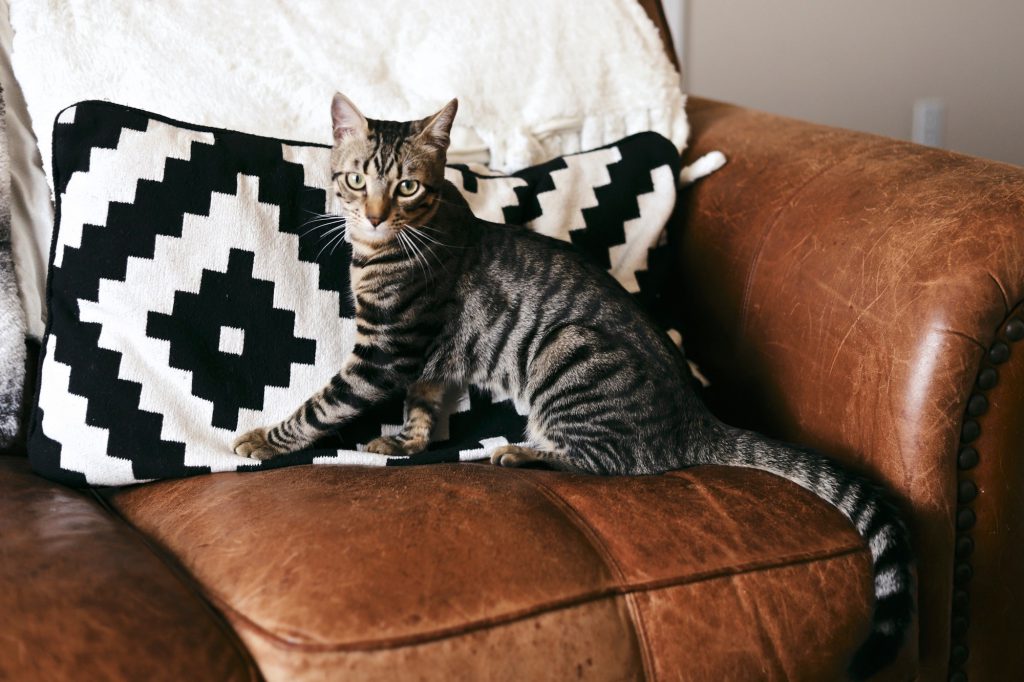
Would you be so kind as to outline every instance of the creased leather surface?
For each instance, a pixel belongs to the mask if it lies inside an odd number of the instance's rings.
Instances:
[[[1024,169],[867,135],[818,126],[692,98],[689,108],[694,132],[687,158],[720,148],[730,160],[725,167],[687,192],[672,234],[680,255],[680,280],[688,351],[712,380],[718,405],[738,421],[761,426],[775,435],[811,444],[887,482],[908,509],[919,562],[922,677],[945,678],[949,639],[957,449],[964,407],[981,357],[1000,321],[1024,293]]]
[[[532,617],[465,632],[461,634],[388,649],[353,650],[323,649],[289,646],[244,622],[236,621],[236,627],[251,649],[268,680],[349,680],[361,682],[385,682],[412,680],[513,682],[550,680],[619,681],[644,680],[642,657],[636,640],[628,635],[629,613],[621,598],[605,597],[570,608],[540,613]]]
[[[151,551],[133,531],[87,496],[34,476],[23,458],[0,457],[0,658],[1,680],[252,680],[259,676],[247,654],[225,623]]]
[[[684,585],[637,595],[636,600],[645,617],[651,648],[658,652],[653,661],[656,679],[741,680],[840,680],[850,651],[858,643],[855,635],[869,616],[870,586],[861,579],[866,563],[861,556],[843,555],[830,560],[737,576],[729,580],[717,579],[694,585]],[[849,633],[843,646],[836,646],[835,631]],[[823,622],[830,622],[828,631],[821,628]]]
[[[688,670],[706,670],[674,653],[694,622],[708,620],[707,630],[751,653],[738,669],[755,671],[769,631],[793,675],[807,679],[834,677],[867,630],[871,578],[866,552],[856,533],[837,512],[794,485],[760,472],[710,467],[659,477],[593,477],[532,470],[505,470],[485,465],[441,465],[403,468],[296,467],[255,474],[218,474],[109,492],[110,502],[132,523],[179,558],[236,627],[269,679],[319,679],[343,669],[354,679],[384,679],[400,670],[430,679],[474,679],[478,673],[497,679],[630,679],[646,673],[649,679],[677,679]],[[701,596],[706,588],[715,594],[743,592],[747,607],[773,611],[769,625],[754,624]],[[811,654],[809,648],[827,648],[832,654]],[[694,610],[691,598],[705,605]]]

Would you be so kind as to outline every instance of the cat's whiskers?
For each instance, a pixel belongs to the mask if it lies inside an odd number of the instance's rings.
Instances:
[[[324,235],[332,233],[338,230],[342,230],[346,229],[347,225],[345,222],[339,222],[341,223],[329,224],[321,227],[321,229],[327,229],[327,232],[324,233]]]
[[[347,228],[344,223],[338,225],[330,226],[327,231],[319,235],[319,243],[323,243],[326,239],[329,244],[335,240],[337,234],[340,233],[343,238]]]
[[[446,272],[448,268],[446,262],[439,257],[429,243],[420,241],[419,243],[423,251],[425,251],[439,263]],[[408,236],[411,238],[416,237],[417,240],[422,239],[426,236],[414,230],[416,228],[411,228],[408,232]],[[442,246],[447,246],[436,242],[434,242]]]
[[[408,237],[403,235],[401,231],[396,234],[397,241],[406,256],[410,259],[416,260],[415,255],[410,246],[407,246]],[[425,280],[427,279],[426,272],[417,260],[417,264],[424,273]]]
[[[414,226],[418,229],[425,229],[440,234],[445,233],[441,229],[430,225],[425,223],[421,223],[420,225]]]
[[[404,227],[416,232],[420,237],[425,238],[436,245],[451,249],[465,249],[465,246],[458,246],[441,241],[435,237],[421,232],[424,230],[429,230],[437,235],[445,235],[447,232],[435,226],[430,225],[426,223],[422,223],[417,225],[406,224]]]
[[[402,240],[401,235],[399,232],[397,236],[397,241],[399,245],[402,249],[407,258],[411,258],[412,256],[408,250],[403,239]]]
[[[313,232],[320,229],[331,228],[337,226],[343,226],[346,220],[340,216],[331,216],[317,219],[312,219],[303,224],[304,230],[301,231],[299,236],[304,237]]]
[[[324,245],[318,253],[315,260],[319,261],[324,252],[333,245],[335,247],[345,238],[346,232],[345,226],[342,226],[339,232],[329,240]],[[333,248],[329,254],[333,255]]]
[[[342,226],[342,230],[340,236],[334,242],[334,244],[331,249],[330,254],[332,256],[337,247],[343,243],[345,239],[347,232],[346,228]]]
[[[321,239],[328,239],[328,244],[336,243],[339,237],[343,239],[346,234],[346,227],[342,225],[333,228],[321,236]]]
[[[438,240],[432,236],[421,231],[421,226],[406,225],[406,229],[422,238],[427,240],[432,243],[447,248],[457,248]]]
[[[418,246],[404,230],[397,231],[398,239],[403,240],[407,243],[417,262],[423,272],[425,280],[431,279],[433,274],[429,265],[423,257]]]
[[[338,215],[337,213],[333,213],[329,212],[322,213],[314,211],[307,209],[301,209],[306,213],[315,216],[323,216]]]
[[[326,215],[324,216],[319,216],[311,218],[305,221],[303,225],[319,224],[325,222],[331,222],[345,219],[341,216],[335,215]]]
[[[408,237],[401,232],[397,232],[396,237],[404,250],[408,242]],[[405,253],[410,254],[422,271],[423,268],[419,261],[415,256],[415,254],[411,249]],[[426,274],[424,270],[424,276],[426,279]]]
[[[424,252],[424,246],[416,241],[411,233],[406,235],[406,236],[410,244],[426,269],[428,279],[433,280],[434,272],[432,265]]]
[[[321,239],[339,229],[344,229],[344,224],[324,224],[326,225],[317,226],[308,229],[299,234],[300,240],[311,236],[318,231],[327,230],[317,235]]]
[[[327,250],[330,246],[332,242],[327,242],[320,250],[317,255],[315,259],[315,261],[319,261],[322,256]]]
[[[342,216],[336,213],[320,213],[303,209],[310,217],[305,223],[314,222],[324,219],[335,219],[342,218]]]

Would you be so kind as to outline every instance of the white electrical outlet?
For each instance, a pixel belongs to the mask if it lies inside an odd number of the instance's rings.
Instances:
[[[946,104],[943,99],[934,97],[917,99],[914,103],[913,111],[912,142],[933,147],[943,147],[945,131]]]

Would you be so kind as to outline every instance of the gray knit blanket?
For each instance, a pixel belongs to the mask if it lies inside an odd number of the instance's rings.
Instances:
[[[6,448],[11,445],[19,431],[26,360],[25,333],[25,318],[16,280],[11,248],[10,177],[5,118],[6,114],[2,89],[0,89],[0,448]]]

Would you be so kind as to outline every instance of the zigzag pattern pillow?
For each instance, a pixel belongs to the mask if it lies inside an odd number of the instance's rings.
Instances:
[[[283,418],[334,374],[354,343],[354,314],[348,290],[349,247],[319,231],[314,217],[325,212],[329,173],[329,148],[189,125],[119,105],[89,101],[64,109],[54,127],[53,160],[57,209],[47,294],[49,313],[38,394],[29,437],[29,456],[37,473],[75,485],[119,485],[212,472],[260,469],[305,463],[383,465],[481,459],[496,445],[522,440],[525,421],[508,400],[469,389],[453,398],[447,418],[440,420],[430,451],[411,460],[362,452],[361,446],[379,435],[398,432],[403,420],[402,400],[383,405],[305,451],[260,463],[234,455],[228,447],[235,433]],[[607,147],[562,158],[506,176],[467,166],[451,166],[446,176],[462,191],[476,214],[490,220],[520,224],[573,243],[600,262],[667,326],[656,281],[671,261],[659,241],[675,203],[678,159],[673,143],[658,135],[644,132]]]

